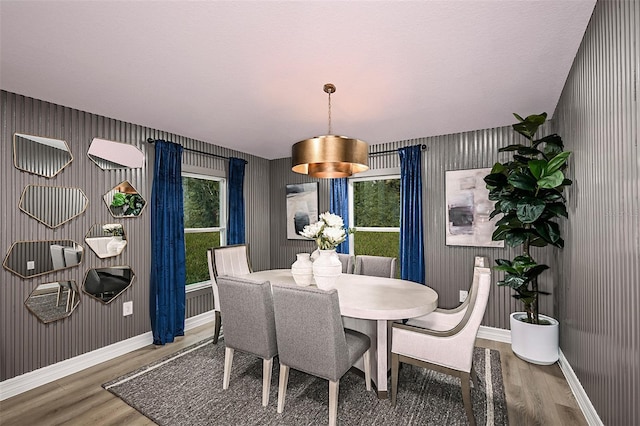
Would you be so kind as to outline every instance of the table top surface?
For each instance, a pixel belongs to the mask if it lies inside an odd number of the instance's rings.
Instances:
[[[430,287],[409,281],[389,278],[350,274],[341,274],[336,281],[334,287],[338,292],[342,316],[364,319],[377,320],[396,320],[412,318],[428,314],[437,308],[438,294]],[[253,280],[269,281],[273,283],[289,285],[296,285],[289,268],[254,272],[244,276]]]

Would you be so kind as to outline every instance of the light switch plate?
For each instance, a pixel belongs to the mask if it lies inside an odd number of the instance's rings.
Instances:
[[[27,261],[27,270],[34,270],[35,268],[35,261]]]
[[[128,316],[133,314],[133,301],[123,302],[123,316]]]
[[[468,291],[461,290],[460,292],[459,290],[459,300],[461,303],[465,301],[468,296]]]

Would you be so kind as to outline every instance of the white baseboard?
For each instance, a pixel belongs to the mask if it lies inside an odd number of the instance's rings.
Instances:
[[[0,401],[62,378],[80,371],[149,345],[153,343],[152,332],[142,334],[84,354],[26,373],[4,381],[0,382]],[[214,320],[214,315],[212,311],[185,319],[185,331],[189,330]]]
[[[572,391],[583,414],[589,425],[598,426],[603,426],[603,423],[576,375],[561,349],[560,351],[558,363]]]
[[[479,330],[476,337],[505,343],[511,343],[511,339],[510,330],[485,326],[480,326]]]

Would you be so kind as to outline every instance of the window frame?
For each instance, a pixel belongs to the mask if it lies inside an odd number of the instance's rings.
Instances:
[[[227,178],[222,176],[217,176],[213,174],[208,174],[201,171],[183,171],[180,178],[185,177],[207,180],[218,181],[220,185],[219,193],[220,223],[221,226],[216,227],[198,228],[184,228],[184,233],[195,233],[220,232],[220,246],[226,246],[227,236],[227,212],[228,208],[227,197]],[[188,293],[211,287],[211,279],[196,283],[185,284],[185,292]],[[185,250],[186,253],[186,245]]]
[[[395,232],[400,233],[400,227],[355,227],[354,194],[354,183],[358,182],[380,180],[390,180],[395,179],[400,180],[400,168],[392,168],[390,169],[385,169],[371,170],[354,177],[347,178],[348,191],[349,228],[357,231],[372,232]],[[354,234],[349,234],[349,254],[352,255],[355,253],[355,238]]]

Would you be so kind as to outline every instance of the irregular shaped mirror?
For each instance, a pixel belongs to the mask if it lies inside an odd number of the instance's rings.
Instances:
[[[128,181],[124,181],[105,194],[103,198],[111,213],[115,217],[136,217],[140,215],[146,203],[146,202],[133,186]]]
[[[87,154],[92,161],[102,169],[106,170],[128,168],[143,168],[145,157],[143,152],[133,145],[97,138],[93,138]]]
[[[120,224],[115,223],[111,224],[94,224],[85,237],[85,241],[87,244],[99,258],[106,258],[116,256],[121,254],[127,244],[123,226]]]
[[[80,264],[83,256],[83,247],[72,240],[48,240],[44,241],[16,241],[10,248],[3,264],[4,268],[23,278],[30,278],[63,269],[71,268]]]
[[[69,221],[82,213],[86,210],[88,203],[88,199],[80,188],[72,188],[36,185],[27,185],[24,189],[19,204],[19,209],[42,223],[51,228],[55,228]]]
[[[61,171],[71,162],[73,158],[66,141],[62,140],[18,133],[14,133],[14,164],[17,169],[49,178],[53,177]]]
[[[83,288],[84,292],[102,303],[107,304],[111,302],[132,284],[135,275],[129,266],[114,266],[110,267],[89,269],[85,277]]]
[[[51,282],[38,285],[24,303],[28,310],[36,316],[39,320],[45,324],[63,319],[70,316],[79,304],[79,293],[75,280],[67,281]]]

